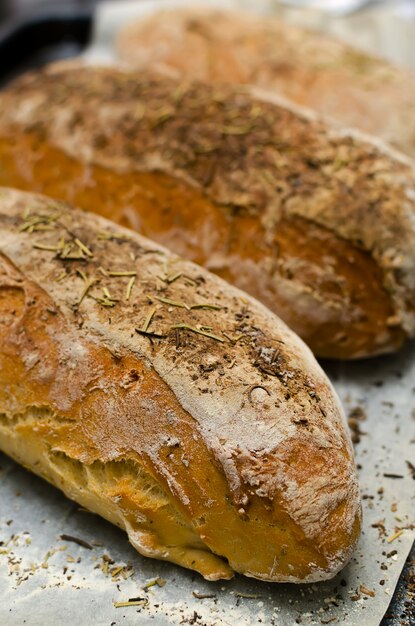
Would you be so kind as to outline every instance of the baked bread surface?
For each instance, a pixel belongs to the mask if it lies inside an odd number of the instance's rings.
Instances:
[[[57,66],[22,78],[0,96],[0,184],[41,192],[103,215],[136,230],[210,270],[253,295],[284,319],[320,357],[357,358],[398,349],[406,338],[415,334],[415,172],[411,162],[355,132],[333,129],[293,106],[252,89],[179,82],[118,71],[111,68]]]
[[[358,536],[360,524],[360,500],[350,439],[336,393],[307,347],[282,322],[259,303],[198,266],[178,258],[156,244],[99,217],[40,196],[4,189],[0,190],[0,446],[7,454],[62,489],[67,495],[125,529],[133,545],[144,555],[169,560],[199,572],[208,579],[229,578],[236,572],[271,581],[314,581],[332,577],[349,559]]]
[[[176,79],[193,79],[241,84],[253,84],[280,94],[301,105],[309,107],[347,127],[356,127],[381,138],[410,156],[415,158],[415,119],[413,113],[415,98],[415,76],[413,72],[366,53],[320,32],[314,32],[268,16],[263,18],[248,12],[194,8],[158,11],[126,26],[120,32],[116,46],[119,59],[136,70],[155,71]]]

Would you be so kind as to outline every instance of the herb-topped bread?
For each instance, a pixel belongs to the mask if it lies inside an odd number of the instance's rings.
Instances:
[[[116,45],[119,62],[138,71],[153,71],[178,80],[199,80],[240,84],[253,84],[286,97],[300,105],[309,107],[347,127],[355,127],[379,137],[409,155],[415,158],[415,75],[412,71],[366,53],[320,32],[313,32],[269,16],[265,18],[247,12],[193,7],[189,9],[160,10],[129,24],[120,31]]]
[[[58,65],[22,78],[0,95],[0,184],[42,192],[100,214],[152,238],[182,256],[200,264],[253,295],[281,317],[321,357],[358,358],[399,349],[408,336],[415,336],[415,170],[411,162],[355,132],[330,128],[306,112],[249,88],[181,82],[106,68]]]
[[[137,551],[147,556],[168,560],[197,571],[210,580],[233,577],[234,571],[268,581],[316,581],[332,577],[350,558],[360,530],[360,500],[350,439],[336,393],[307,347],[285,324],[258,302],[198,266],[177,257],[156,244],[102,218],[40,196],[4,189],[0,190],[0,449],[65,492],[69,497],[125,529]]]

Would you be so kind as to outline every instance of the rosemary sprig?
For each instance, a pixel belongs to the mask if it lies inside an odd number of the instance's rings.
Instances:
[[[114,307],[118,302],[118,300],[114,299],[110,299],[106,297],[103,297],[105,298],[94,296],[90,296],[97,302],[101,305],[107,307]]]
[[[241,339],[245,336],[244,335],[243,333],[233,338],[233,337],[222,331],[222,333],[225,337],[227,339],[232,343],[236,343]]]
[[[171,284],[180,278],[183,274],[182,272],[177,272],[176,274],[168,276],[164,279],[163,280],[169,284]]]
[[[39,243],[35,243],[32,248],[47,251],[56,252],[59,250],[59,246],[58,245],[54,246],[41,244]]]
[[[247,125],[241,126],[243,125],[239,126],[223,126],[220,130],[221,133],[225,135],[242,135],[247,134],[253,130],[253,125]]]
[[[146,332],[148,329],[152,320],[155,314],[157,309],[155,308],[153,308],[149,313],[147,316],[141,329],[141,331]]]
[[[55,278],[55,282],[60,282],[65,279],[67,275],[66,272],[67,271],[63,271]]]
[[[386,541],[387,543],[391,543],[392,542],[398,538],[403,534],[405,529],[400,529],[392,535],[387,538]]]
[[[194,333],[210,338],[217,341],[221,343],[224,343],[224,339],[215,335],[212,333],[201,330],[184,323],[174,325],[170,328],[175,329],[180,329],[187,330]]]
[[[68,243],[63,240],[59,247],[57,254],[58,258],[65,261],[70,260],[85,260],[86,258],[85,254],[80,250],[77,254],[74,250],[73,243]]]
[[[99,240],[107,241],[114,240],[124,241],[128,240],[128,236],[123,234],[107,232],[101,231],[103,232],[98,233],[97,238]]]
[[[223,307],[222,307],[218,305],[207,303],[197,303],[195,304],[190,306],[191,311],[192,310],[197,309],[203,309],[218,310],[222,310]]]
[[[150,338],[165,338],[165,335],[158,333],[154,331],[149,331],[137,328],[135,330],[137,333]]]
[[[126,301],[129,301],[134,283],[136,279],[136,276],[132,276],[129,281],[127,286],[126,289],[125,297]]]
[[[166,336],[162,334],[148,330],[152,320],[155,314],[157,309],[153,308],[149,313],[146,318],[142,327],[140,328],[136,328],[135,331],[139,334],[149,337],[151,339],[152,337],[157,338],[163,338]]]
[[[197,284],[195,281],[185,274],[181,272],[177,272],[176,274],[173,274],[169,276],[165,276],[157,275],[157,278],[168,284],[171,284],[177,280],[182,277],[189,283],[193,286],[196,286]]]
[[[131,600],[120,602],[114,602],[113,604],[114,608],[121,608],[131,606],[141,606],[146,605],[148,604],[148,600],[146,598],[142,598],[144,599]]]
[[[148,589],[157,585],[157,586],[162,587],[166,585],[166,580],[160,577],[158,577],[154,579],[148,582],[148,583],[141,587],[144,591],[148,591]]]
[[[113,578],[115,577],[122,571],[123,567],[122,565],[120,566],[115,567],[110,570],[111,576]]]
[[[188,310],[189,310],[193,307],[190,307],[186,304],[182,302],[172,300],[168,298],[158,296],[154,296],[154,300],[155,299],[167,305],[168,305],[180,308],[184,308]]]
[[[192,286],[197,286],[197,282],[193,280],[193,279],[188,276],[184,274],[183,273],[183,278]]]
[[[116,302],[119,302],[119,299],[112,297],[107,287],[103,287],[103,289],[104,297],[108,299],[109,300]]]
[[[76,239],[75,237],[74,242],[78,247],[85,255],[91,258],[93,255],[92,251],[81,241],[77,238]]]
[[[85,282],[85,285],[80,297],[78,301],[78,306],[80,305],[88,293],[91,287],[95,284],[96,284],[97,280],[96,278],[87,279],[87,277],[83,274],[84,273],[79,271],[78,273],[80,274]]]
[[[107,271],[107,275],[111,277],[132,277],[137,275],[137,271],[133,270],[129,271]]]
[[[58,214],[53,214],[49,215],[45,214],[34,214],[26,213],[23,218],[24,222],[19,226],[18,230],[21,232],[27,231],[30,234],[36,231],[52,230],[54,227],[54,223],[60,215]]]
[[[84,272],[80,269],[78,268],[76,271],[76,272],[85,282],[87,281],[87,277]]]

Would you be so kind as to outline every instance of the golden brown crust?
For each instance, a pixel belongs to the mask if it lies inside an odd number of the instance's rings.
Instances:
[[[322,33],[315,33],[268,16],[264,19],[251,13],[193,8],[159,11],[125,27],[119,34],[117,48],[120,59],[128,66],[141,71],[156,71],[173,78],[226,82],[236,84],[249,83],[274,91],[301,105],[307,106],[348,126],[355,127],[380,137],[411,156],[415,157],[415,122],[413,112],[415,97],[415,76],[412,72],[365,53]]]
[[[249,90],[199,84],[178,84],[168,79],[157,79],[100,68],[68,69],[57,67],[22,79],[0,97],[0,183],[44,192],[100,213],[136,229],[215,272],[259,298],[281,316],[320,356],[355,358],[397,349],[407,336],[415,333],[414,227],[415,177],[413,167],[389,152],[353,134],[332,129],[302,113]]]
[[[1,396],[0,447],[65,490],[71,496],[98,511],[103,514],[126,528],[134,545],[144,554],[168,559],[197,570],[210,579],[231,576],[233,570],[267,580],[316,580],[332,576],[349,558],[359,532],[360,504],[350,441],[336,394],[308,349],[283,323],[260,304],[199,267],[178,258],[149,241],[107,221],[41,197],[10,190],[0,190],[1,255],[0,260],[0,392]],[[142,483],[150,485],[148,499]]]

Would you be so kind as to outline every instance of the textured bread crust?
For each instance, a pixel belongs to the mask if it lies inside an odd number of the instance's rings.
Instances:
[[[129,66],[139,70],[152,70],[174,78],[183,78],[254,84],[285,96],[295,102],[311,108],[348,126],[356,127],[379,137],[415,158],[415,117],[413,113],[415,98],[415,75],[409,70],[395,66],[320,33],[312,32],[269,17],[265,19],[243,12],[199,9],[157,12],[125,27],[119,34],[117,46],[119,58]]]
[[[148,240],[99,217],[40,196],[2,189],[0,195],[0,448],[63,490],[67,495],[126,529],[134,546],[144,555],[169,560],[196,570],[208,579],[229,578],[236,572],[271,581],[315,581],[331,577],[348,561],[358,536],[360,524],[360,500],[350,439],[336,393],[307,347],[282,322],[259,303],[198,266],[177,257]]]
[[[415,175],[412,163],[355,132],[332,129],[301,110],[257,90],[194,83],[188,84],[105,68],[56,67],[24,77],[0,96],[0,184],[41,192],[101,214],[136,230],[227,279],[263,302],[289,324],[320,357],[355,358],[394,350],[415,333]]]

